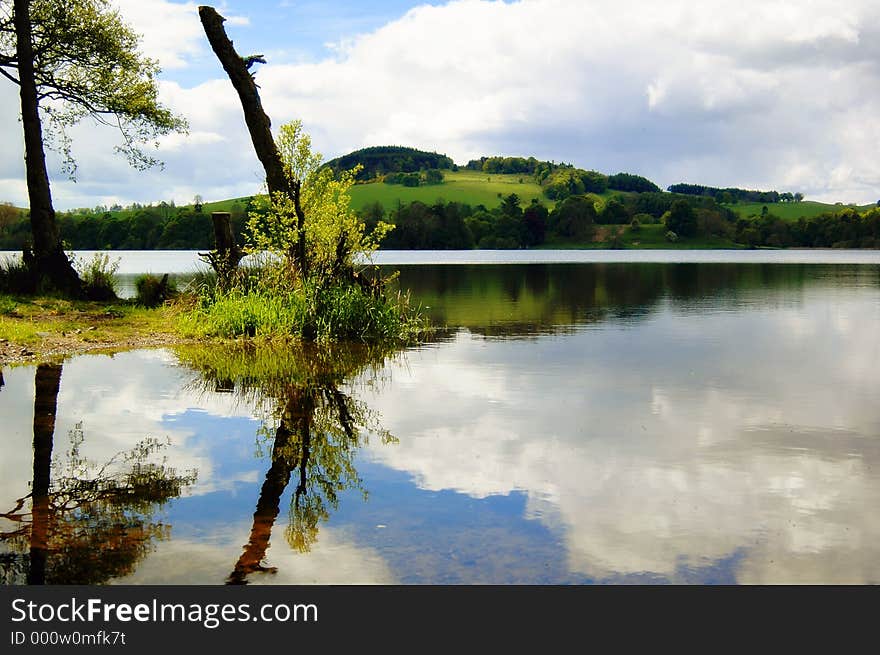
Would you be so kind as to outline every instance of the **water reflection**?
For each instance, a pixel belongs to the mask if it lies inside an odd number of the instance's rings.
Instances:
[[[0,514],[4,528],[0,535],[0,567],[5,584],[98,584],[132,571],[151,549],[153,541],[168,538],[168,526],[154,519],[156,509],[177,496],[196,479],[194,473],[178,475],[175,470],[152,460],[165,445],[155,439],[145,439],[129,451],[120,453],[100,465],[89,461],[79,453],[85,437],[80,424],[71,431],[69,449],[63,457],[53,456],[57,403],[62,374],[62,364],[42,364],[36,367],[33,431],[33,462],[31,491],[17,499],[10,510]]]
[[[770,308],[799,301],[807,289],[864,286],[877,287],[880,282],[880,266],[842,266],[803,264],[706,264],[610,263],[595,264],[425,265],[396,267],[400,270],[399,284],[427,309],[435,324],[467,329],[476,334],[503,337],[566,333],[579,326],[612,322],[632,322],[646,318],[667,307],[683,313],[704,311],[707,306],[730,312],[743,308]]]
[[[322,346],[297,344],[282,348],[245,346],[221,348],[187,348],[177,351],[181,362],[197,370],[201,376],[197,383],[208,389],[242,395],[252,402],[271,406],[271,419],[260,429],[271,451],[270,465],[259,493],[248,542],[227,579],[228,584],[246,584],[252,573],[276,573],[277,569],[263,564],[270,541],[272,530],[280,511],[281,498],[293,477],[295,486],[292,494],[284,536],[291,548],[300,553],[308,553],[318,536],[320,523],[328,520],[332,511],[338,508],[340,493],[356,488],[366,495],[353,460],[358,448],[366,444],[369,433],[376,435],[386,444],[394,440],[366,405],[341,389],[346,380],[376,369],[385,361],[388,349],[353,344]]]
[[[876,266],[822,266],[544,267],[426,268],[402,273],[417,298],[451,322],[444,339],[398,354],[358,347],[195,348],[75,358],[65,363],[60,393],[52,392],[53,371],[46,367],[7,368],[0,398],[6,441],[0,468],[0,503],[11,510],[0,530],[26,532],[5,541],[11,582],[26,583],[31,567],[32,522],[28,484],[45,487],[31,465],[47,459],[30,447],[45,442],[31,426],[31,382],[39,378],[40,398],[58,397],[52,453],[78,448],[96,462],[107,462],[115,452],[132,452],[145,434],[174,439],[163,451],[179,469],[198,468],[200,478],[151,508],[157,512],[129,513],[131,534],[155,532],[128,561],[94,580],[125,583],[234,584],[679,582],[683,583],[880,582],[880,414],[875,403],[880,386],[880,277]],[[101,478],[97,473],[63,474],[56,466],[49,481],[50,519],[58,490]],[[61,579],[50,571],[62,532],[47,548],[46,582]],[[115,532],[96,526],[91,542],[114,544]],[[133,462],[114,460],[113,475],[120,485]]]

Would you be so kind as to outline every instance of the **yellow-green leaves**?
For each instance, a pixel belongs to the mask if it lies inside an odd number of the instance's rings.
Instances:
[[[377,248],[381,239],[393,226],[382,222],[367,238],[364,224],[350,207],[350,190],[354,183],[358,168],[335,175],[331,169],[322,166],[322,156],[312,151],[310,137],[303,130],[301,121],[297,120],[282,126],[275,142],[291,187],[299,189],[300,206],[304,215],[304,230],[307,260],[311,274],[326,278],[331,277],[341,270],[351,270],[355,265],[355,257],[359,254],[369,254]],[[255,198],[255,209],[248,216],[251,251],[268,251],[280,257],[292,266],[299,238],[298,219],[294,199],[280,193]]]

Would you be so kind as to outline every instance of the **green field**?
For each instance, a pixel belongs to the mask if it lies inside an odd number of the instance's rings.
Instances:
[[[742,217],[760,216],[765,205],[769,213],[785,220],[796,220],[800,218],[811,218],[829,212],[839,212],[848,205],[823,203],[812,201],[803,201],[798,203],[791,202],[787,203],[748,203],[727,204],[726,207],[734,211]],[[869,205],[859,206],[849,205],[860,211],[865,211],[875,205]]]
[[[242,210],[246,207],[250,197],[243,197],[212,202],[204,202],[202,211],[205,213],[216,212],[230,212],[237,203]],[[192,205],[187,205],[188,207],[192,207]]]
[[[438,185],[410,187],[380,183],[359,184],[351,189],[352,208],[359,209],[379,201],[388,211],[394,209],[399,203],[406,204],[416,200],[431,205],[440,200],[448,202],[454,201],[475,206],[481,204],[490,209],[500,205],[502,197],[515,193],[526,205],[534,198],[542,200],[545,205],[553,205],[542,194],[541,186],[528,174],[490,174],[473,171],[444,171],[444,183]]]

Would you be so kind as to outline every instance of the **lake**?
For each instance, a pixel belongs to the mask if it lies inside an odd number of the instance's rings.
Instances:
[[[432,342],[397,352],[359,346],[260,348],[239,346],[131,351],[110,356],[78,356],[59,364],[3,369],[0,403],[5,442],[0,470],[0,565],[5,583],[337,584],[880,583],[880,408],[880,254],[876,251],[535,251],[453,253],[454,265],[437,263],[441,253],[379,254],[401,272],[399,283],[443,329]],[[145,254],[139,262],[124,259],[120,272],[188,273],[193,253]]]

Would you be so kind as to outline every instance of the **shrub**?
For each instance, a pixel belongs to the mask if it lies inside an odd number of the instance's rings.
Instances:
[[[20,261],[6,260],[0,266],[0,293],[17,294],[23,294],[28,295],[36,292],[34,280],[24,263]]]
[[[91,260],[81,263],[71,256],[74,266],[79,274],[83,284],[83,295],[87,300],[105,301],[118,299],[116,292],[116,284],[115,275],[119,268],[120,258],[112,262],[106,253],[96,253]]]
[[[641,229],[641,224],[638,218],[633,218],[630,225],[633,232],[639,232]]]
[[[666,232],[665,236],[666,240],[673,243],[677,241],[678,240],[678,236],[674,231],[670,230]]]
[[[11,316],[15,315],[17,312],[17,303],[11,298],[4,296],[0,296],[0,315]]]

